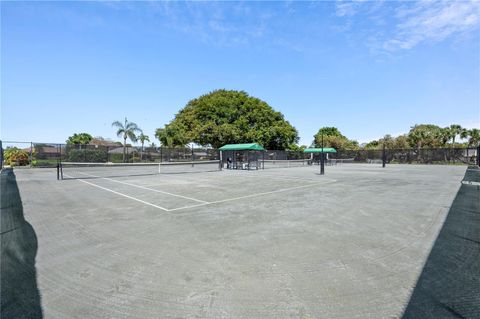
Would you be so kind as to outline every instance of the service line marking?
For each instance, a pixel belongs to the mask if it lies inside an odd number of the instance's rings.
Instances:
[[[300,181],[314,183],[318,183],[318,182],[312,179],[304,179],[306,178],[292,176],[275,174],[275,175],[263,173],[263,172],[258,173],[261,174],[258,176],[262,176],[273,179],[291,181]],[[260,178],[254,175],[245,175],[246,177],[253,178]],[[235,176],[240,176],[240,174],[239,174]]]
[[[247,198],[252,198],[267,195],[290,191],[305,188],[307,188],[319,185],[323,185],[333,183],[337,181],[335,180],[325,181],[307,185],[303,185],[294,187],[275,190],[266,192],[258,193],[242,196],[220,200],[209,202],[204,201],[201,203],[193,205],[189,205],[171,209],[168,209],[151,203],[116,191],[110,189],[87,181],[80,179],[76,179],[79,181],[87,184],[116,194],[142,203],[162,210],[168,212],[177,211],[186,209],[191,208],[216,204],[227,202],[234,201]],[[74,178],[72,176],[64,175],[70,178]]]
[[[89,176],[107,180],[118,183],[123,184],[134,187],[164,194],[173,196],[198,202],[207,204],[209,202],[189,197],[171,193],[151,188],[143,186],[125,182],[105,177],[98,176],[90,174],[84,173],[79,173],[81,174]]]
[[[108,188],[104,187],[98,185],[84,180],[78,179],[77,180],[79,181],[98,188],[102,189],[107,191],[130,199],[159,209],[167,212],[170,210],[169,209],[159,206],[143,200],[134,197],[115,191]],[[66,176],[70,178],[74,177],[64,174]]]
[[[288,188],[281,189],[267,192],[257,193],[249,195],[242,196],[226,199],[216,201],[212,201],[208,203],[181,207],[177,208],[169,209],[169,211],[176,211],[194,207],[204,206],[209,205],[221,203],[238,200],[247,198],[251,198],[255,197],[284,192],[315,186],[319,185],[323,185],[336,182],[336,180],[330,180],[326,182],[319,182],[312,184],[299,186]]]

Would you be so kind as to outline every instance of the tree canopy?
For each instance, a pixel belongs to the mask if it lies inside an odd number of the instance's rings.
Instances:
[[[363,146],[364,149],[382,149],[384,144],[387,149],[406,149],[410,148],[410,147],[407,140],[407,136],[406,135],[402,135],[395,137],[390,136],[392,135],[387,134],[382,138],[378,140],[374,140],[364,145]]]
[[[443,128],[439,126],[431,124],[418,124],[413,126],[412,126],[408,134],[392,137],[388,135],[381,139],[372,141],[364,145],[364,149],[377,149],[383,147],[383,143],[385,143],[386,147],[392,149],[403,149],[412,147],[417,149],[424,148],[431,148],[446,147],[450,144],[450,147],[456,147],[473,146],[477,145],[480,137],[478,135],[479,131],[476,129],[468,130],[463,128],[457,124],[453,124]],[[457,143],[456,140],[457,137],[468,140],[467,143]]]
[[[422,124],[418,125],[414,125],[410,130],[408,134],[408,142],[411,147],[420,148],[433,148],[441,146],[445,144],[449,140],[450,136],[450,132],[447,131],[447,129],[443,130],[440,126],[429,124]]]
[[[76,144],[74,145],[83,144],[89,144],[90,142],[93,138],[90,134],[86,133],[76,133],[66,139],[67,144]]]
[[[322,134],[323,136],[323,147],[332,147],[336,149],[358,149],[359,146],[357,141],[353,140],[350,140],[345,136],[335,127],[322,127],[314,136],[314,147],[322,147]]]
[[[468,138],[468,146],[475,147],[480,145],[480,129],[479,129],[474,128],[469,130],[465,129],[462,130],[461,135],[462,138]]]
[[[201,145],[217,148],[227,144],[254,142],[261,144],[265,149],[286,149],[299,141],[298,132],[284,117],[282,113],[276,111],[265,102],[257,98],[250,96],[245,91],[223,90],[217,90],[190,101],[175,117],[172,121],[163,128],[157,129],[155,136],[161,141],[162,145],[170,147],[183,146],[191,142]]]

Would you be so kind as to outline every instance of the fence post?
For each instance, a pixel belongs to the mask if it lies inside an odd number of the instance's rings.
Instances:
[[[0,139],[0,169],[3,169],[3,153],[4,155],[3,150],[2,141]]]
[[[194,149],[192,144],[191,149],[191,155],[192,167],[194,167],[194,162],[193,164],[194,160]]]
[[[29,163],[30,168],[32,167],[33,157],[33,142],[30,142],[30,146],[29,161],[30,165]]]
[[[382,167],[385,168],[386,162],[386,152],[385,143],[383,143],[382,158]]]
[[[477,147],[477,155],[476,153],[477,157],[477,166],[480,166],[480,145],[478,146]]]

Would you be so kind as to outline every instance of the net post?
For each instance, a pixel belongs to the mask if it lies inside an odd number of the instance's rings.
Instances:
[[[320,167],[320,175],[324,175],[325,174],[324,163],[324,143],[323,132],[322,130],[321,139],[321,150]]]
[[[222,150],[217,151],[219,152],[219,168],[220,172],[222,170],[223,158]]]
[[[324,156],[323,149],[322,147],[322,152],[319,154],[321,155],[320,158],[320,175],[324,175],[325,174],[324,161]]]

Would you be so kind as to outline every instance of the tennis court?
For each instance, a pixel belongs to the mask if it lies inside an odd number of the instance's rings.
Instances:
[[[28,236],[12,227],[9,236],[22,236],[33,241],[17,248],[17,254],[35,255],[31,272],[37,275],[26,289],[32,289],[31,308],[39,307],[46,318],[360,318],[401,317],[409,302],[420,275],[464,178],[466,166],[388,165],[385,169],[376,164],[345,164],[326,167],[326,175],[318,175],[319,167],[296,163],[258,171],[228,170],[199,171],[181,174],[101,174],[101,170],[84,170],[76,177],[73,172],[63,172],[70,177],[57,181],[55,169],[14,169],[25,220],[31,225]]]

